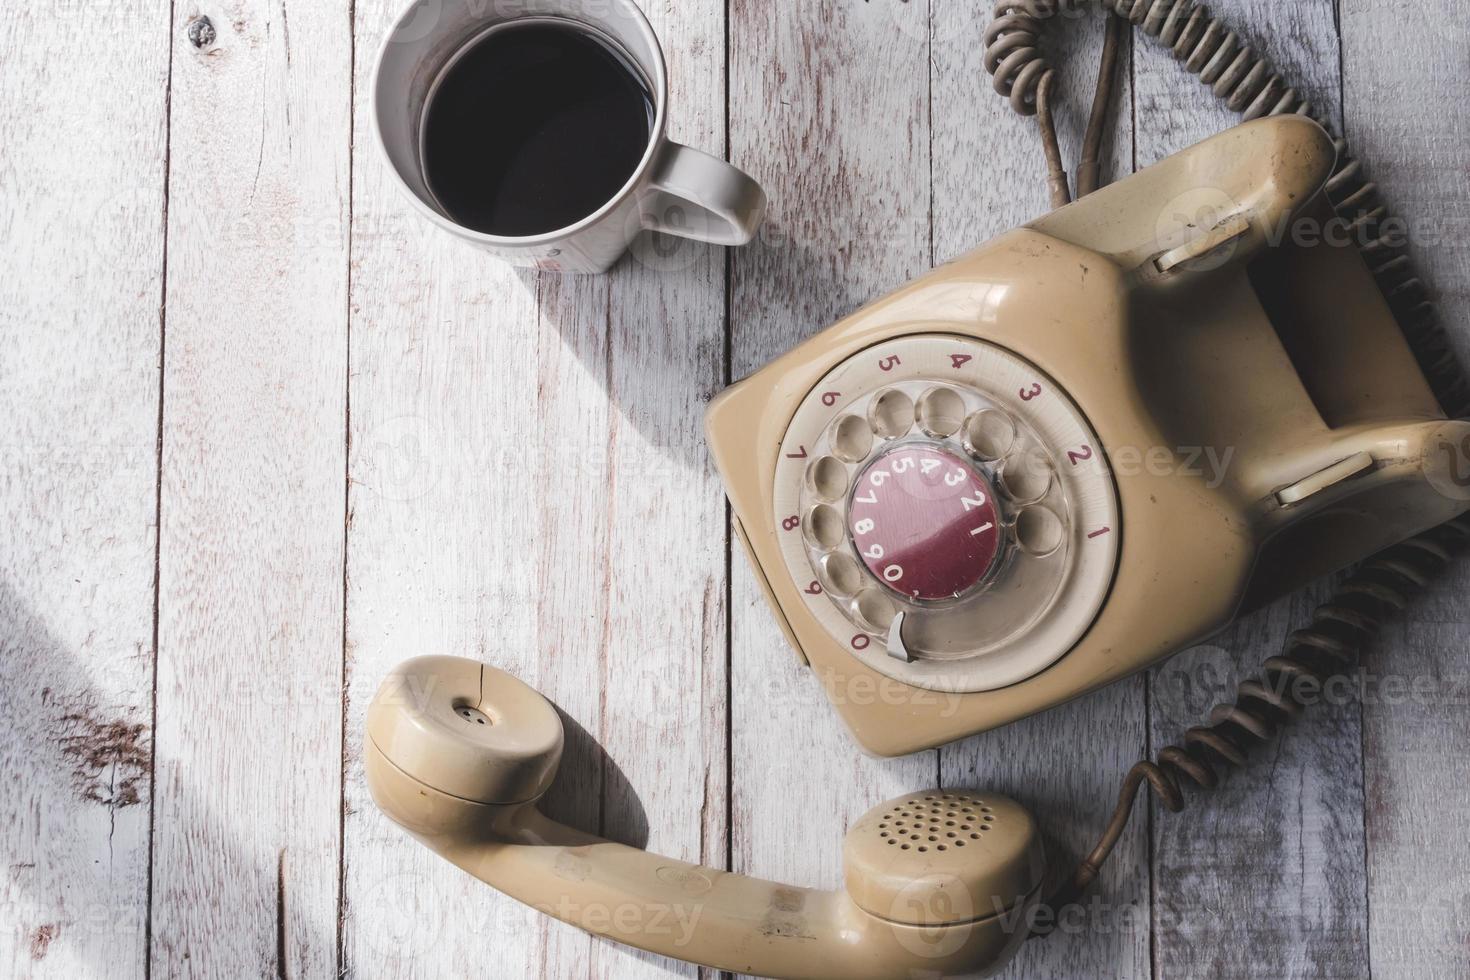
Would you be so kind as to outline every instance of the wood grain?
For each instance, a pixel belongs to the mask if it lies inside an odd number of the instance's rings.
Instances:
[[[366,707],[382,679],[401,659],[428,653],[480,657],[539,686],[535,549],[525,541],[537,527],[537,496],[525,488],[537,456],[538,333],[535,283],[438,231],[413,213],[368,134],[370,101],[359,93],[355,107],[350,363],[349,502],[347,529],[347,646],[344,772],[343,968],[347,976],[469,976],[491,961],[508,976],[533,976],[538,968],[540,917],[469,878],[408,837],[373,805],[363,780],[361,744]],[[366,94],[377,48],[401,4],[386,0],[356,4],[356,91]]]
[[[536,604],[541,651],[540,685],[587,734],[574,740],[549,808],[574,824],[684,860],[724,864],[726,743],[724,622],[725,556],[723,497],[703,447],[702,408],[723,380],[724,261],[718,249],[674,240],[644,238],[605,281],[545,276],[539,282],[542,382],[537,413],[566,423],[539,432],[539,464],[531,486],[565,489],[540,497]],[[671,137],[694,145],[723,150],[723,3],[706,0],[644,6],[671,57]],[[549,946],[541,968],[550,976],[580,972],[616,978],[696,974],[696,969],[572,934]]]
[[[1363,706],[1363,764],[1366,786],[1370,966],[1375,977],[1461,977],[1470,971],[1470,860],[1466,847],[1466,798],[1470,767],[1463,750],[1470,732],[1466,678],[1470,676],[1470,623],[1464,598],[1470,593],[1470,570],[1462,557],[1409,610],[1365,660],[1374,679]],[[1470,117],[1470,21],[1461,5],[1374,4],[1344,0],[1341,11],[1344,52],[1345,131],[1391,210],[1408,221],[1412,254],[1441,309],[1441,318],[1465,364],[1470,348]]]
[[[568,690],[586,690],[588,653],[602,650],[597,738],[605,757],[600,801],[602,832],[612,839],[639,842],[660,854],[724,868],[728,833],[727,532],[723,489],[705,447],[702,413],[726,376],[725,349],[726,255],[722,249],[663,236],[644,236],[610,281],[605,319],[598,321],[596,307],[567,310],[561,328],[574,321],[605,323],[609,346],[602,383],[590,390],[609,413],[606,438],[611,466],[606,490],[598,494],[608,534],[602,556],[579,541],[567,545],[603,566],[607,579],[601,641],[563,658]],[[726,147],[725,0],[660,0],[642,5],[665,48],[670,77],[670,137],[723,156]],[[605,944],[595,945],[590,974],[615,980],[701,973],[692,967]],[[584,615],[570,591],[558,606],[566,616]],[[559,521],[569,501],[555,500],[547,522]],[[547,439],[547,460],[555,459],[556,441]]]
[[[1349,699],[1315,706],[1299,724],[1253,753],[1252,764],[1212,792],[1190,793],[1189,809],[1177,816],[1153,805],[1154,916],[1156,969],[1163,974],[1230,976],[1359,976],[1366,970],[1358,705]],[[1179,739],[1187,728],[1201,722],[1214,704],[1232,700],[1236,684],[1254,675],[1264,659],[1277,653],[1287,632],[1308,622],[1311,610],[1327,593],[1319,586],[1240,621],[1208,646],[1183,655],[1150,674],[1150,740],[1152,752]],[[1317,106],[1334,115],[1340,103],[1337,38],[1332,0],[1285,4],[1255,0],[1231,0],[1210,5],[1213,13],[1266,56]],[[1140,39],[1136,48],[1138,165],[1145,166],[1240,121],[1211,91],[1188,74],[1154,39]]]
[[[860,305],[1046,207],[1035,123],[1012,116],[978,62],[990,5],[948,0],[646,0],[671,64],[673,137],[731,157],[770,191],[773,214],[758,243],[733,253],[649,237],[606,279],[561,279],[509,270],[413,216],[369,139],[367,84],[378,44],[402,0],[182,5],[130,0],[122,7],[18,5],[0,18],[0,226],[8,246],[0,289],[0,514],[0,777],[11,789],[0,808],[0,973],[13,976],[591,976],[625,979],[706,972],[590,939],[494,893],[412,842],[373,807],[361,778],[362,715],[380,679],[403,657],[430,652],[474,656],[516,672],[554,698],[568,720],[568,757],[548,808],[570,823],[686,859],[821,887],[839,885],[842,831],[873,803],[932,784],[997,786],[1037,810],[1059,870],[1092,842],[1125,765],[1195,723],[1303,621],[1320,589],[1280,603],[1150,674],[1002,731],[899,761],[865,759],[779,632],[730,532],[698,424],[707,397]],[[1367,692],[1319,708],[1182,816],[1139,812],[1074,933],[1029,945],[1006,976],[1463,976],[1470,967],[1470,861],[1464,845],[1468,571],[1458,563],[1369,654]],[[1461,353],[1470,353],[1470,26],[1452,3],[1220,0],[1211,5],[1335,112],[1391,205],[1410,220],[1419,259]],[[1150,40],[1140,38],[1111,156],[1114,174],[1154,161],[1236,120]],[[1100,26],[1091,18],[1051,34],[1049,53],[1064,68],[1061,125],[1069,166],[1092,87]]]
[[[928,5],[887,0],[866,4],[826,0],[798,4],[734,0],[730,13],[732,159],[764,184],[773,203],[761,241],[732,255],[731,358],[735,378],[744,375],[857,307],[929,268]],[[733,557],[731,606],[732,826],[733,870],[805,885],[837,888],[841,882],[841,845],[847,827],[871,807],[894,796],[935,785],[937,756],[933,751],[889,762],[865,758],[847,733],[814,676],[799,662],[777,627],[739,546]]]
[[[1007,99],[997,96],[984,69],[981,39],[986,23],[974,4],[953,0],[935,0],[933,25],[934,239],[936,261],[945,261],[1049,210],[1044,159],[1035,120],[1014,114]],[[1054,880],[1059,882],[1096,841],[1123,774],[1145,751],[1144,688],[1137,677],[1053,711],[940,750],[945,786],[994,787],[1026,804],[1042,823]],[[1139,819],[1126,833],[1083,915],[1072,916],[1045,942],[1029,942],[1006,975],[1026,978],[1095,976],[1140,977],[1149,976],[1149,884],[1146,823]],[[1056,114],[1068,171],[1074,173],[1097,75],[1104,25],[1100,15],[1060,18],[1047,32],[1048,53],[1058,70]],[[1111,176],[1127,175],[1133,165],[1132,118],[1125,58],[1119,69],[1120,91],[1105,159]]]
[[[364,711],[380,679],[403,657],[429,652],[474,656],[518,674],[553,699],[565,714],[569,745],[547,810],[573,825],[690,860],[725,863],[725,534],[723,497],[702,445],[702,408],[724,377],[724,259],[717,249],[649,238],[606,278],[556,277],[512,270],[418,221],[389,179],[375,147],[359,138],[355,202],[352,373],[352,474],[348,577],[349,670],[344,965],[352,976],[465,975],[492,962],[505,976],[658,976],[694,970],[600,942],[505,899],[430,854],[376,812],[361,781],[358,746]],[[724,149],[723,3],[703,1],[645,7],[667,49],[672,84],[671,137],[718,153]],[[397,3],[358,4],[358,93],[365,91],[373,53]],[[359,96],[358,132],[367,133],[367,104]]]
[[[156,976],[324,976],[336,971],[339,843],[347,271],[350,30],[346,3],[177,6],[172,32],[173,59],[167,335],[163,390],[152,969]],[[190,30],[196,16],[208,16],[212,31]]]
[[[140,0],[126,10],[89,5],[20,5],[0,15],[0,238],[5,244],[0,286],[0,665],[0,923],[0,974],[15,978],[143,973],[147,954],[158,384],[168,58],[168,3]]]

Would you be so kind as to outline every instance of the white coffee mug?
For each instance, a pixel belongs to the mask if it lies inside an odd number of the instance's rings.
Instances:
[[[725,161],[667,139],[668,81],[663,52],[649,22],[632,0],[416,0],[395,23],[379,54],[372,83],[374,132],[393,172],[415,207],[433,222],[514,265],[569,272],[603,272],[615,263],[642,230],[647,229],[716,244],[739,245],[752,240],[764,215],[767,198],[757,182]],[[635,172],[616,195],[591,214],[569,227],[527,237],[496,236],[466,227],[449,217],[429,189],[422,163],[423,113],[434,85],[453,57],[496,27],[533,18],[571,23],[615,46],[640,73],[655,102],[649,144]]]

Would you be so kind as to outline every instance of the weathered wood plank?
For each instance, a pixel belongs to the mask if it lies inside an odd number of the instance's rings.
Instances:
[[[509,976],[535,976],[538,923],[533,913],[464,875],[407,836],[376,809],[363,782],[361,744],[366,708],[383,677],[401,660],[424,652],[480,657],[537,684],[536,549],[526,543],[536,525],[536,495],[528,487],[540,441],[528,428],[537,417],[537,317],[534,285],[420,220],[402,198],[368,133],[368,102],[360,96],[355,107],[350,450],[347,574],[347,699],[344,768],[343,966],[347,976],[467,976],[482,969],[493,941],[493,962]],[[372,55],[399,5],[388,0],[357,5],[357,92],[366,92]]]
[[[724,378],[725,256],[721,249],[673,240],[644,238],[605,284],[547,277],[541,284],[544,368],[559,364],[557,382],[544,388],[539,409],[546,418],[586,419],[575,436],[548,428],[541,433],[546,487],[555,486],[569,443],[574,457],[603,462],[582,470],[572,489],[542,501],[540,575],[543,585],[538,604],[545,685],[596,740],[588,786],[558,796],[570,814],[587,813],[605,835],[688,861],[724,865],[726,853],[725,511],[723,494],[703,446],[702,409]],[[643,4],[670,61],[671,137],[719,153],[724,149],[724,3],[714,0]],[[591,955],[568,948],[564,961],[548,958],[544,974],[631,978],[697,974],[696,968],[604,943],[591,943]],[[572,530],[585,522],[591,537]]]
[[[1470,854],[1465,846],[1470,765],[1463,750],[1470,735],[1465,679],[1470,673],[1470,625],[1464,597],[1470,593],[1470,568],[1462,557],[1365,658],[1367,670],[1375,679],[1363,706],[1370,966],[1375,977],[1461,977],[1470,971]],[[1390,208],[1409,223],[1412,254],[1441,309],[1441,317],[1465,364],[1470,348],[1470,98],[1470,22],[1462,4],[1381,4],[1342,0],[1345,131]]]
[[[1006,99],[996,95],[984,67],[982,38],[991,9],[961,0],[935,0],[933,33],[934,123],[934,259],[943,262],[1049,210],[1046,168],[1035,119],[1016,116]],[[1061,881],[1094,844],[1114,800],[1120,778],[1146,748],[1143,683],[1133,679],[1062,708],[940,750],[944,785],[994,787],[1025,803],[1041,821],[1055,880]],[[1142,977],[1149,976],[1149,887],[1146,822],[1138,819],[1120,843],[1101,881],[1093,889],[1085,915],[1073,915],[1045,942],[1029,942],[1007,975],[1032,978],[1093,976]],[[1047,33],[1048,53],[1059,71],[1054,105],[1068,171],[1074,175],[1097,75],[1105,23],[1098,15],[1058,20]],[[1105,177],[1127,175],[1132,167],[1132,124],[1125,56],[1118,72],[1120,88],[1111,137],[1105,149]]]
[[[924,3],[850,3],[845,0],[799,3],[735,0],[730,9],[731,135],[733,160],[764,183],[773,203],[763,239],[732,256],[732,376],[743,376],[853,309],[929,268],[928,8]],[[841,844],[846,827],[868,808],[895,795],[935,785],[937,756],[931,752],[896,761],[866,759],[846,732],[815,677],[801,666],[777,627],[738,544],[733,550],[731,613],[733,870],[808,885],[835,887],[841,883]]]
[[[5,272],[0,277],[0,681],[0,785],[0,974],[16,978],[143,973],[147,962],[148,862],[159,355],[168,56],[168,3],[140,0],[118,7],[20,5],[0,14],[0,240],[5,241]],[[85,57],[61,38],[92,39]]]
[[[599,740],[606,754],[601,799],[604,834],[691,862],[725,868],[728,846],[727,524],[724,492],[704,444],[703,408],[726,378],[726,250],[676,239],[645,237],[609,284],[607,385],[595,391],[610,407],[608,431],[613,492],[603,502],[611,529],[604,561],[609,579],[604,629]],[[665,47],[670,77],[670,135],[677,140],[722,155],[726,147],[725,0],[644,0],[642,6]],[[608,944],[595,946],[591,974],[611,980],[697,975],[703,971]],[[579,319],[597,315],[579,308]]]
[[[718,249],[645,239],[607,278],[554,277],[509,269],[413,219],[369,141],[356,146],[352,373],[352,476],[348,576],[349,691],[344,946],[351,975],[466,975],[492,960],[504,976],[660,976],[694,970],[592,940],[494,893],[427,852],[376,812],[361,781],[358,750],[364,710],[382,676],[403,657],[429,651],[474,656],[517,673],[551,697],[568,716],[568,748],[547,810],[574,825],[689,860],[723,865],[725,858],[725,535],[723,498],[702,446],[702,408],[724,377],[724,255]],[[645,8],[666,46],[673,89],[671,136],[720,153],[724,139],[723,3],[705,0]],[[397,2],[358,5],[358,132],[367,132],[366,84],[379,40]],[[403,926],[403,907],[424,910]]]
[[[339,858],[342,617],[351,42],[348,2],[333,3],[178,6],[174,23],[168,278],[162,445],[152,969],[155,975],[322,976],[336,972]]]
[[[1232,775],[1214,792],[1191,792],[1187,811],[1176,816],[1154,805],[1155,962],[1160,975],[1358,976],[1365,971],[1366,917],[1362,860],[1360,725],[1356,698],[1317,706],[1280,738],[1258,750],[1249,769]],[[1150,740],[1153,751],[1180,738],[1186,728],[1202,722],[1214,704],[1233,699],[1235,685],[1256,673],[1262,660],[1278,652],[1287,631],[1303,624],[1326,591],[1320,585],[1238,623],[1209,646],[1184,655],[1150,674]],[[1332,0],[1283,4],[1257,0],[1221,0],[1210,9],[1266,56],[1320,107],[1334,114],[1340,102],[1337,35]],[[1136,53],[1138,165],[1145,166],[1240,121],[1154,40],[1138,37]]]

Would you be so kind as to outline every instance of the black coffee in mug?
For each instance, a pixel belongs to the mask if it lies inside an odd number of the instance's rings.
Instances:
[[[498,26],[460,52],[443,73],[429,97],[423,121],[423,166],[429,189],[448,216],[463,226],[498,236],[527,237],[566,228],[591,215],[616,196],[636,171],[649,145],[654,121],[654,99],[640,73],[617,48],[596,34],[569,23],[531,21]]]

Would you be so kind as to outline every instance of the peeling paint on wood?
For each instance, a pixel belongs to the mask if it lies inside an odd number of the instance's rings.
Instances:
[[[46,958],[52,943],[60,933],[60,927],[55,924],[48,923],[40,926],[33,930],[29,939],[29,953],[32,960],[38,962]]]
[[[72,762],[74,786],[83,798],[112,807],[136,806],[142,799],[142,789],[151,774],[151,751],[146,734],[149,729],[144,724],[101,720],[89,712],[63,715],[57,740],[64,755]]]

